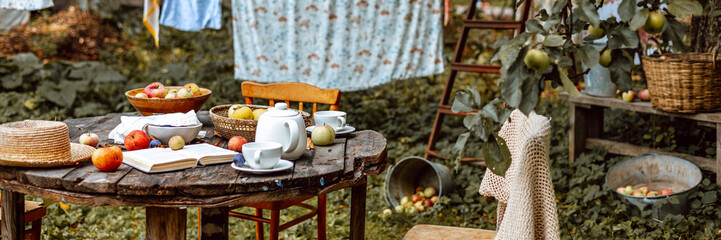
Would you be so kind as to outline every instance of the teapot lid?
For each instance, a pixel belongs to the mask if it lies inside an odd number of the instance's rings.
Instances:
[[[276,103],[274,108],[270,108],[269,111],[263,115],[267,114],[271,116],[269,117],[292,117],[300,114],[296,111],[295,110],[289,109],[287,104],[283,102],[279,102],[281,103]]]

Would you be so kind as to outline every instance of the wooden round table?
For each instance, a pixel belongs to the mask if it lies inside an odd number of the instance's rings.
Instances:
[[[351,133],[346,136],[337,138],[333,144],[328,146],[318,146],[305,152],[301,158],[295,161],[292,170],[266,175],[256,175],[235,170],[228,164],[211,165],[164,173],[147,174],[124,164],[115,172],[100,172],[88,160],[74,167],[51,168],[21,168],[0,166],[0,188],[4,189],[2,197],[2,238],[22,238],[24,226],[22,205],[25,193],[47,199],[89,206],[146,206],[147,239],[185,239],[186,207],[199,207],[200,223],[200,239],[228,239],[228,211],[231,207],[245,204],[290,199],[303,196],[323,194],[348,187],[352,187],[351,226],[351,239],[364,239],[366,175],[378,175],[386,168],[386,139],[376,131],[366,130]],[[120,123],[120,116],[133,114],[109,114],[105,116],[66,120],[70,130],[71,141],[76,142],[80,134],[90,131],[98,134],[102,143],[107,141],[108,132]],[[200,141],[226,146],[227,140],[215,136],[211,123],[207,121],[207,112],[200,112],[199,117],[205,126],[198,137]]]

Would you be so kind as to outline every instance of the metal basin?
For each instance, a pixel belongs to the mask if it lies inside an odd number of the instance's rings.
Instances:
[[[652,207],[653,213],[652,218],[662,219],[666,214],[686,214],[689,210],[688,195],[695,190],[702,179],[702,174],[699,168],[694,164],[686,160],[673,156],[653,154],[646,154],[636,157],[630,158],[619,163],[610,168],[606,175],[606,182],[620,198],[624,199],[636,206],[642,211],[648,206],[652,206],[655,202],[666,199],[672,196],[677,196],[680,201],[676,204],[665,204],[660,207]],[[617,193],[614,189],[630,185],[635,189],[642,187],[646,187],[651,191],[660,191],[663,189],[669,189],[673,191],[673,194],[653,197],[641,197]]]

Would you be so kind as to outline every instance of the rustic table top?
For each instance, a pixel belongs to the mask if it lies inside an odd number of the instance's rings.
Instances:
[[[101,172],[95,168],[89,160],[76,166],[55,168],[30,168],[0,167],[0,187],[14,190],[23,193],[55,200],[63,200],[78,204],[93,206],[111,205],[120,206],[140,206],[173,207],[193,206],[214,207],[288,199],[295,197],[325,193],[349,186],[362,179],[364,175],[378,175],[386,168],[386,139],[377,132],[370,130],[352,132],[346,136],[336,138],[334,144],[327,146],[316,146],[315,149],[307,150],[301,158],[294,161],[293,171],[264,175],[256,175],[235,170],[228,164],[212,165],[164,173],[147,174],[124,164],[114,172]],[[101,144],[107,142],[108,133],[119,123],[121,115],[137,115],[128,113],[123,114],[113,113],[104,116],[65,120],[70,129],[71,142],[78,142],[78,137],[83,133],[90,131],[99,135]],[[206,142],[223,147],[227,147],[227,139],[223,139],[215,135],[206,112],[201,112],[197,115],[204,125],[205,136],[200,135],[193,142]]]

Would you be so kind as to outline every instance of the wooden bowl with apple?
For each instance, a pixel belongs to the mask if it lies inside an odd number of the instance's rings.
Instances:
[[[125,92],[125,96],[134,108],[139,111],[142,115],[147,116],[155,114],[173,113],[180,112],[185,113],[191,110],[199,111],[213,92],[205,88],[200,88],[195,84],[187,84],[184,86],[165,86],[156,82],[150,84],[145,88],[134,89]]]

